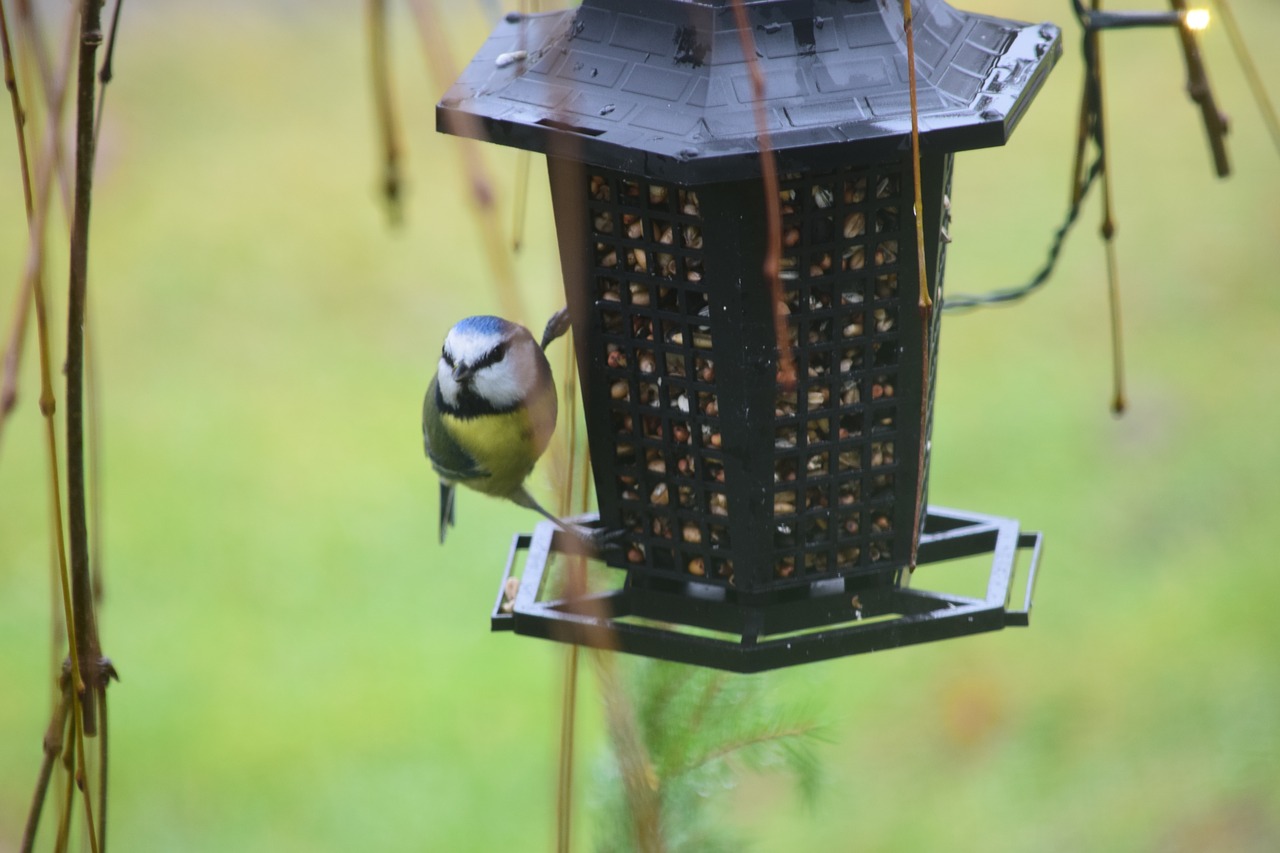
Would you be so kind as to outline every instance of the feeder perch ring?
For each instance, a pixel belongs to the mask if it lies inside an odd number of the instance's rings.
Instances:
[[[1017,520],[936,507],[929,508],[919,550],[919,568],[990,553],[992,559],[985,596],[980,598],[905,586],[894,576],[818,581],[803,595],[790,595],[772,602],[743,604],[720,588],[692,581],[658,585],[631,571],[620,588],[559,599],[550,586],[561,533],[549,522],[540,523],[533,533],[515,535],[491,618],[491,629],[742,673],[757,672],[810,662],[1028,625],[1042,545],[1040,532],[1021,532]],[[1029,551],[1022,607],[1011,607],[1018,556]],[[513,601],[508,595],[520,556],[525,558]],[[590,525],[596,517],[584,515],[575,522]]]

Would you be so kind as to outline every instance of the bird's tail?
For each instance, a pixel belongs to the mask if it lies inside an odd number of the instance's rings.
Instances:
[[[441,481],[440,486],[439,542],[443,545],[448,527],[454,526],[454,500],[456,488],[453,484]]]

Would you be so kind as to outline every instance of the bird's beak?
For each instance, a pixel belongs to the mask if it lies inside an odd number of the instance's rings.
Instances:
[[[452,374],[454,381],[461,384],[467,381],[475,372],[474,368],[469,364],[465,362],[459,362],[453,369]]]

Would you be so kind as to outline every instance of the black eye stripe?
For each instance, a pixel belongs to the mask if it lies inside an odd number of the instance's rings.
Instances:
[[[446,364],[451,368],[455,366],[454,360],[451,354],[446,350],[442,349],[441,355]]]
[[[476,362],[473,369],[479,370],[485,367],[493,365],[502,360],[508,347],[508,342],[503,341],[489,351]]]

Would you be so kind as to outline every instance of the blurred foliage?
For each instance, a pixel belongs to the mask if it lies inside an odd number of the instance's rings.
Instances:
[[[102,637],[123,678],[113,689],[113,847],[130,851],[545,849],[553,838],[561,654],[552,645],[487,632],[509,534],[535,522],[523,511],[464,494],[447,550],[434,544],[435,480],[423,458],[416,419],[441,336],[458,316],[496,308],[451,141],[435,134],[431,88],[405,15],[397,13],[394,53],[408,147],[406,226],[389,232],[377,200],[376,143],[358,3],[206,3],[129,0],[103,129],[91,249],[91,322],[103,379],[105,595]],[[941,504],[1018,518],[1048,538],[1031,628],[823,663],[778,675],[778,690],[830,707],[832,744],[819,747],[829,777],[811,810],[794,809],[789,776],[751,775],[732,793],[734,827],[763,850],[1271,850],[1280,848],[1280,679],[1280,588],[1272,534],[1279,507],[1278,384],[1280,165],[1221,32],[1203,38],[1210,77],[1232,123],[1233,178],[1215,180],[1197,113],[1184,94],[1182,61],[1172,33],[1137,31],[1104,35],[1131,409],[1120,421],[1110,417],[1104,270],[1093,199],[1050,285],[1024,304],[948,318],[942,336],[930,496]],[[1066,0],[968,0],[957,7],[1064,25],[1067,53],[1005,148],[958,155],[946,287],[966,293],[1022,281],[1038,264],[1066,204],[1081,67]],[[47,505],[30,349],[17,414],[0,448],[0,846],[19,837],[46,723],[50,679]],[[557,308],[559,275],[544,183],[536,167],[520,277],[533,324]],[[25,241],[12,132],[0,133],[0,271],[0,316],[7,322]],[[1271,0],[1233,0],[1265,81],[1280,95],[1280,7]],[[476,12],[456,12],[451,38],[462,58],[487,30]],[[598,709],[583,697],[583,757],[603,747]],[[503,188],[514,172],[511,152],[485,149]],[[592,847],[580,807],[578,847]]]
[[[668,851],[734,851],[749,846],[742,827],[734,825],[736,787],[744,771],[787,770],[805,803],[812,804],[818,794],[822,770],[819,741],[827,739],[811,700],[777,691],[769,675],[745,676],[658,661],[634,658],[623,660],[626,693],[633,706],[659,799],[661,833]],[[608,757],[597,763],[591,799],[595,846],[598,851],[633,851],[630,818],[617,763]]]

